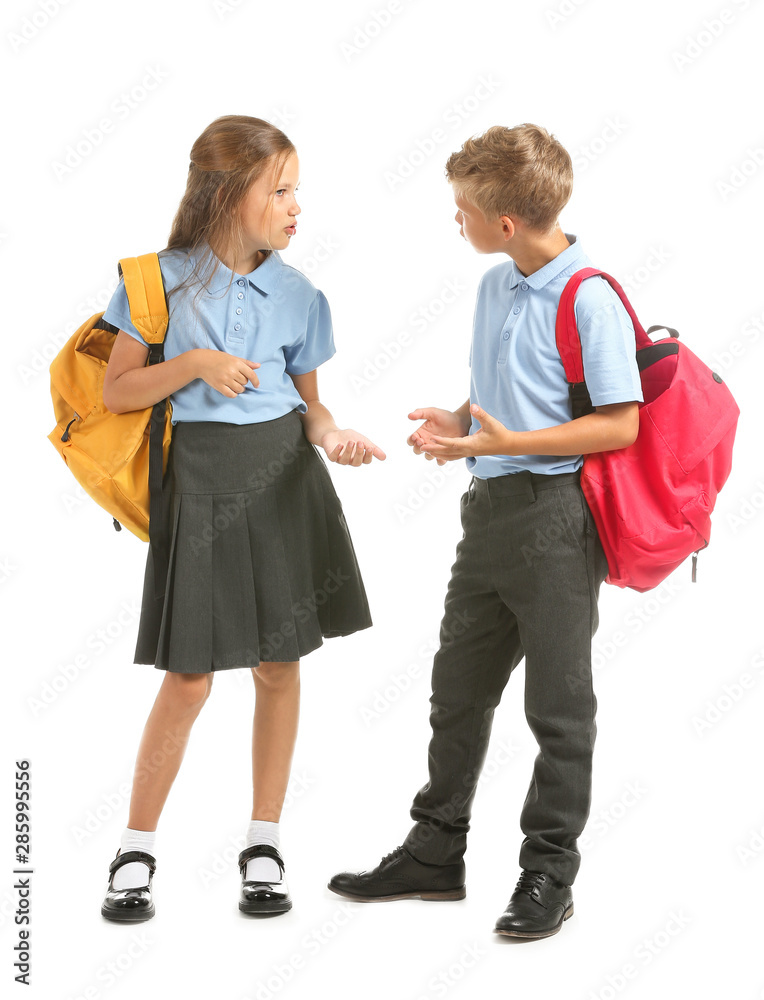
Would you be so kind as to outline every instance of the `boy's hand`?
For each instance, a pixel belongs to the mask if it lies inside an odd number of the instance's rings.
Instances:
[[[436,456],[427,453],[426,446],[434,441],[437,434],[448,438],[460,437],[469,431],[469,422],[466,426],[460,417],[452,411],[431,407],[417,409],[408,414],[409,419],[426,421],[407,438],[407,444],[413,446],[415,454],[424,454],[428,460],[432,460]],[[445,464],[446,459],[437,457],[438,465]]]
[[[363,435],[351,429],[328,431],[321,439],[321,445],[324,449],[330,461],[345,465],[358,466],[371,463],[374,457],[383,460],[387,457],[384,451]]]
[[[256,388],[260,383],[254,369],[260,368],[260,363],[237,357],[219,350],[200,348],[194,350],[194,358],[197,377],[201,378],[210,386],[225,396],[232,398],[243,392],[249,382]]]
[[[441,465],[446,461],[480,455],[503,455],[510,454],[512,433],[499,421],[487,413],[475,403],[470,408],[471,413],[481,425],[479,430],[471,435],[459,437],[449,437],[437,434],[430,435],[429,439],[420,446],[420,450],[426,454],[428,458],[435,457]]]

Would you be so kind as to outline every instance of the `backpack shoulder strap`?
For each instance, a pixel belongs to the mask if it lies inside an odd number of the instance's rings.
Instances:
[[[567,282],[561,295],[556,318],[556,340],[568,383],[573,385],[585,382],[580,339],[577,328],[574,308],[575,294],[581,282],[587,278],[598,275],[604,278],[618,294],[632,321],[634,328],[637,348],[651,345],[651,341],[638,319],[622,287],[612,276],[595,268],[585,267],[574,273]]]
[[[168,323],[168,312],[164,285],[158,256],[155,252],[140,256],[120,259],[118,266],[119,275],[124,277],[126,291],[130,308],[130,317],[133,324],[148,344],[161,344],[164,339]]]

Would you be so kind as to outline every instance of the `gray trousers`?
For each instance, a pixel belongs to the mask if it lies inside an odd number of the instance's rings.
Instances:
[[[443,865],[458,862],[465,852],[472,804],[488,745],[494,712],[513,669],[525,657],[525,715],[539,748],[520,820],[524,838],[519,855],[520,868],[544,872],[570,886],[581,864],[577,843],[590,811],[592,754],[596,733],[596,699],[592,688],[591,641],[598,624],[597,597],[608,568],[593,518],[581,491],[578,473],[548,476],[525,472],[484,480],[474,478],[461,500],[462,538],[457,547],[440,630],[440,646],[433,662],[428,781],[415,796],[410,814],[415,823],[403,844],[421,862]]]

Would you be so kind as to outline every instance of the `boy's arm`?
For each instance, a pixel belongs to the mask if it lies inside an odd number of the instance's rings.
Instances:
[[[639,404],[635,401],[597,406],[595,412],[561,424],[539,430],[518,432],[510,430],[474,403],[467,411],[472,414],[480,424],[480,428],[475,434],[460,438],[448,438],[435,435],[420,450],[442,460],[448,460],[480,455],[580,455],[624,448],[633,443],[637,436],[639,425]]]

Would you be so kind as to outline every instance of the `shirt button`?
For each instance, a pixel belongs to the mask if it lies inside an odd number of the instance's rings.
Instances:
[[[513,311],[515,315],[516,314],[519,314],[520,310],[520,307],[515,307]]]
[[[236,314],[238,314],[238,315],[242,314],[242,310],[240,307],[236,309]]]
[[[239,279],[238,278],[237,283],[239,286],[243,286],[244,285],[244,281],[243,279]]]
[[[505,340],[509,339],[509,333],[504,331],[503,338]]]
[[[524,290],[528,290],[529,287],[527,283],[523,283],[521,286],[521,289]]]
[[[237,298],[239,299],[243,299],[244,295],[244,293],[240,292],[237,294]]]
[[[234,325],[234,329],[235,331],[239,331],[241,328],[241,324],[238,324],[238,323]]]

